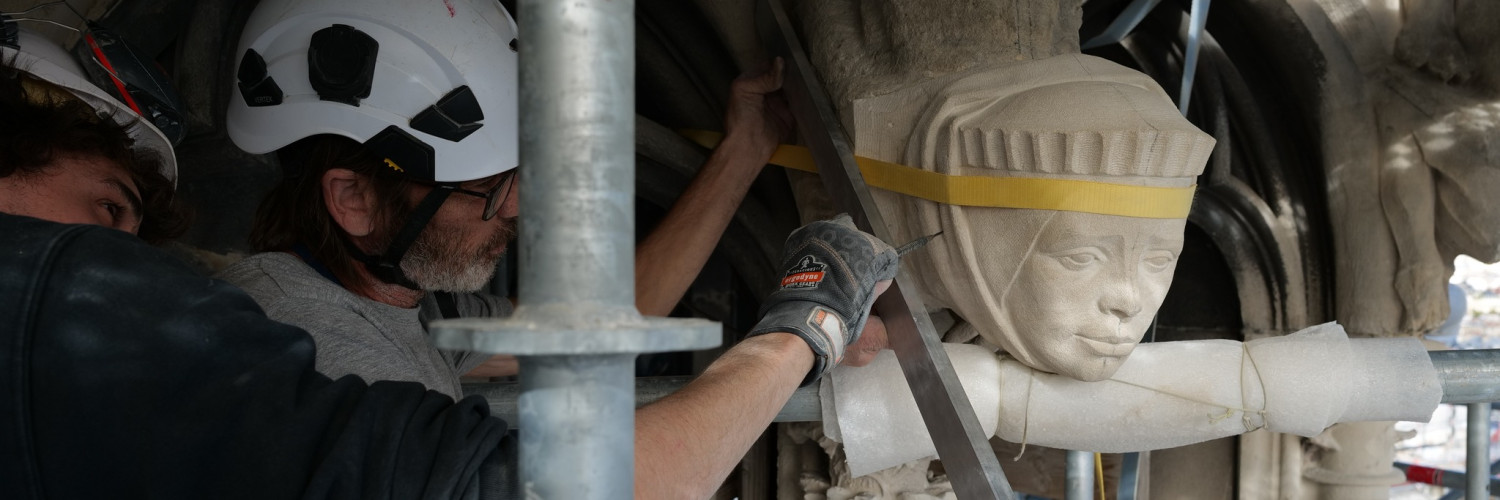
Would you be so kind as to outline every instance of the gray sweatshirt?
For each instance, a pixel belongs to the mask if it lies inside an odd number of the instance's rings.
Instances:
[[[217,277],[241,287],[263,308],[271,319],[303,328],[311,334],[317,347],[316,370],[332,378],[354,373],[369,383],[380,380],[413,381],[457,399],[462,395],[458,377],[483,363],[490,356],[473,352],[439,350],[430,343],[424,324],[441,316],[430,293],[419,308],[406,309],[371,300],[354,294],[324,277],[293,254],[270,252],[251,256],[227,268]],[[461,294],[456,296],[459,315],[463,317],[504,316],[511,314],[511,304],[503,298],[482,294]]]

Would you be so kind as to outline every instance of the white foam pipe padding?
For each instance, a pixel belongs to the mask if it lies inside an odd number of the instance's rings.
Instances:
[[[824,406],[823,418],[825,434],[833,440],[845,443],[848,464],[854,477],[911,461],[935,455],[935,447],[893,352],[884,349],[871,364],[861,368],[842,366],[835,369],[823,382]],[[986,436],[995,433],[1001,405],[996,381],[1001,380],[1000,366],[994,353],[979,346],[964,344],[944,344]]]
[[[1336,422],[1402,420],[1426,421],[1442,397],[1441,387],[1426,351],[1416,339],[1348,339],[1339,325],[1328,323],[1285,336],[1242,343],[1224,340],[1169,342],[1139,345],[1115,375],[1106,381],[1087,382],[1035,371],[1007,357],[999,357],[978,346],[944,344],[985,431],[1005,440],[1066,449],[1116,453],[1176,447],[1262,428],[1311,437]],[[886,351],[867,367],[835,369],[825,386],[825,433],[844,443],[852,475],[858,476],[935,454],[934,447],[892,352]]]

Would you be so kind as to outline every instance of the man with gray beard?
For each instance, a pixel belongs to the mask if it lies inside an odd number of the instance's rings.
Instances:
[[[378,17],[332,0],[263,0],[247,22],[239,53],[238,82],[226,117],[230,138],[246,152],[279,154],[284,177],[258,208],[250,241],[258,253],[223,271],[219,277],[245,289],[274,319],[306,329],[317,342],[317,370],[333,378],[355,373],[366,380],[415,381],[455,398],[461,397],[460,376],[508,376],[518,371],[514,357],[439,350],[430,344],[425,326],[433,318],[509,315],[512,305],[506,298],[476,293],[486,285],[516,228],[518,119],[515,24],[496,3],[481,1],[456,2],[473,9],[468,18],[428,4],[392,2]],[[750,185],[790,128],[789,116],[774,93],[780,86],[780,65],[763,73],[738,80],[731,87],[725,138],[654,232],[637,247],[637,306],[643,315],[667,315],[702,268]]]

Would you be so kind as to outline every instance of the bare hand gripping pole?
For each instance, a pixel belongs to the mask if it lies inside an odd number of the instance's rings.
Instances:
[[[884,320],[890,342],[958,496],[965,499],[1010,499],[1015,496],[960,384],[919,297],[904,292],[905,285],[912,282],[904,269],[889,289],[874,304],[874,313]],[[770,45],[771,52],[785,58],[786,76],[784,90],[802,137],[817,162],[821,176],[837,209],[850,214],[858,227],[888,242],[893,241],[864,181],[847,138],[831,104],[814,72],[779,0],[764,0],[757,8],[757,21],[763,40]]]

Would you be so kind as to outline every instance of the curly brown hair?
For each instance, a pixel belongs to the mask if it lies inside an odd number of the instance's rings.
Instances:
[[[67,91],[32,76],[10,61],[0,60],[0,115],[5,118],[0,120],[0,178],[16,175],[30,175],[44,171],[60,156],[74,155],[98,157],[118,164],[128,172],[142,197],[142,219],[137,235],[148,243],[157,244],[181,235],[190,224],[186,211],[175,199],[173,182],[162,174],[162,159],[146,148],[135,148],[128,128],[119,124],[109,115],[76,98],[55,98],[69,95]]]

